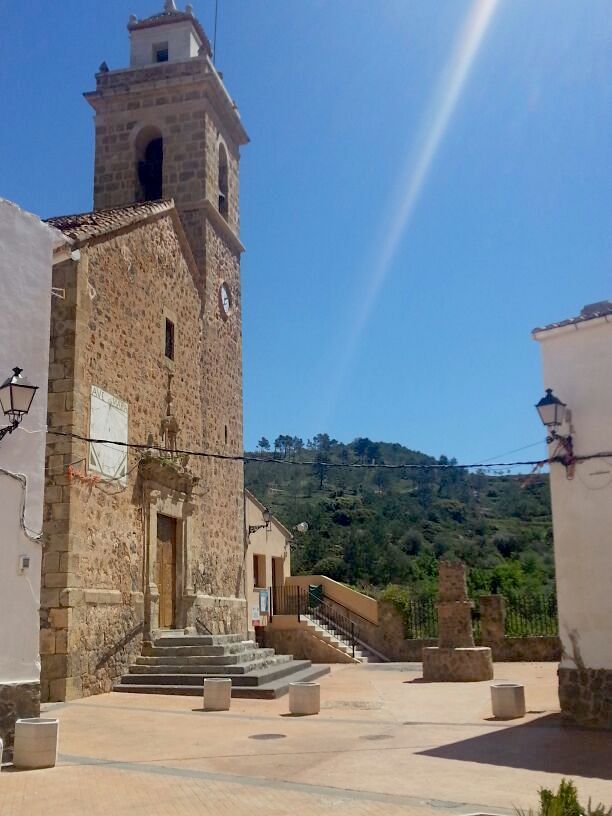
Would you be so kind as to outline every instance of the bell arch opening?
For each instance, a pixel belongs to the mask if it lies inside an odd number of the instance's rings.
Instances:
[[[135,143],[136,164],[138,185],[137,194],[137,200],[142,202],[160,200],[163,196],[163,154],[164,148],[162,133],[156,127],[145,127],[139,134]]]
[[[227,220],[229,212],[229,205],[228,160],[226,148],[221,142],[219,146],[218,185],[218,209],[220,214]]]

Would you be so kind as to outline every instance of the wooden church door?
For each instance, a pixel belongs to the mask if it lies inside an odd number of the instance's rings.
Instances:
[[[175,624],[176,596],[176,519],[158,514],[157,519],[157,583],[159,594],[159,628],[173,628]]]

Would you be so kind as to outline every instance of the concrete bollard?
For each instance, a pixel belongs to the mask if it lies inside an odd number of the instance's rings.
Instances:
[[[320,713],[320,684],[311,682],[298,682],[289,684],[289,709],[291,714],[300,715],[312,715]]]
[[[17,719],[15,726],[14,748],[13,755],[13,763],[16,768],[27,769],[38,769],[55,767],[57,759],[59,724],[58,719],[35,718]]]
[[[501,682],[491,685],[491,692],[492,712],[494,717],[498,719],[512,719],[524,717],[526,712],[524,687],[522,684]]]
[[[205,678],[203,685],[203,703],[205,711],[224,711],[230,709],[231,699],[231,679],[227,678]]]

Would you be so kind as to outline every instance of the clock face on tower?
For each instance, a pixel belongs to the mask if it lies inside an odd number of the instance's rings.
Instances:
[[[220,287],[219,296],[220,305],[222,316],[225,318],[229,317],[232,309],[232,301],[231,292],[228,284],[224,282]]]

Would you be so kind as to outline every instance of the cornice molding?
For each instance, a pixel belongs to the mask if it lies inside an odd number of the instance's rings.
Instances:
[[[223,238],[234,252],[239,255],[245,251],[245,248],[236,234],[231,227],[212,202],[208,199],[205,199],[194,206],[186,209],[201,209],[212,225],[215,229]]]
[[[123,95],[139,95],[145,90],[155,91],[164,88],[178,89],[182,87],[192,88],[200,86],[206,89],[208,98],[217,102],[217,113],[225,122],[237,144],[244,145],[250,141],[237,108],[209,57],[204,61],[198,58],[174,63],[165,63],[127,68],[96,74],[97,88],[93,91],[86,92],[82,95],[97,113],[102,106],[104,100]],[[196,71],[185,71],[180,69],[196,67]],[[159,75],[146,77],[147,72]]]

